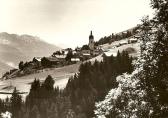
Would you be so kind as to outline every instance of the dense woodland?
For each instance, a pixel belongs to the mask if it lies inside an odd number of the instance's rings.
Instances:
[[[13,114],[12,118],[70,118],[89,118],[95,116],[93,111],[95,107],[95,102],[102,100],[110,89],[117,86],[116,77],[117,76],[124,72],[131,73],[133,69],[132,62],[132,57],[129,57],[127,52],[123,51],[121,54],[119,51],[117,57],[106,57],[104,54],[104,61],[101,62],[95,61],[95,63],[88,62],[84,63],[80,66],[79,73],[77,73],[72,77],[69,80],[64,90],[60,90],[57,86],[57,88],[53,88],[54,82],[53,78],[49,75],[42,84],[38,79],[35,79],[31,86],[30,92],[25,101],[25,102],[22,101],[21,96],[17,94],[16,88],[13,93],[11,98],[8,98],[4,101],[0,100],[0,112],[9,111]]]

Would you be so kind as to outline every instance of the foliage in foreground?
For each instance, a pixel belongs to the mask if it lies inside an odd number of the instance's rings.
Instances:
[[[117,88],[111,89],[107,96],[106,96],[105,100],[96,103],[95,113],[98,117],[103,118],[105,117],[110,118],[117,117],[126,118],[130,117],[131,118],[142,118],[146,117],[157,118],[164,118],[168,116],[168,83],[168,43],[168,1],[164,0],[152,0],[152,6],[156,11],[156,15],[153,19],[149,21],[147,17],[143,21],[141,40],[141,55],[138,59],[136,63],[136,68],[132,74],[124,74],[117,77],[117,81],[119,84]]]

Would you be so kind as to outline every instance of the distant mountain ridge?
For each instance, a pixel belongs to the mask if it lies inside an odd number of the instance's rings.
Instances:
[[[51,55],[54,51],[61,49],[60,48],[56,46],[43,41],[38,37],[33,36],[29,35],[23,35],[11,34],[4,32],[2,33],[0,33],[0,75],[4,72],[8,70],[10,68],[16,67],[20,61],[28,61],[35,57],[39,56],[40,57],[47,56]]]

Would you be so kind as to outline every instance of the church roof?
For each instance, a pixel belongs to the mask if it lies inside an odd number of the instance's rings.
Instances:
[[[92,30],[91,33],[89,37],[89,39],[94,39],[94,37],[92,33]]]

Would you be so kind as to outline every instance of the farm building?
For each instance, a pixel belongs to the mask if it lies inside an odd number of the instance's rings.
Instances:
[[[58,58],[54,57],[43,57],[41,60],[41,62],[42,66],[49,67],[53,66],[51,65],[56,65],[60,63],[60,60]]]

